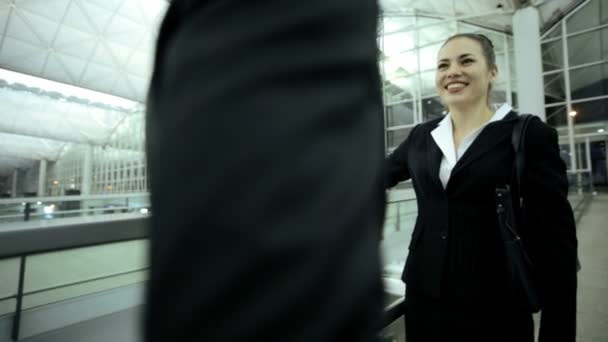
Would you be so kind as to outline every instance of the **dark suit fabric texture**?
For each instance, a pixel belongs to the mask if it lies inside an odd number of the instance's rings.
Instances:
[[[151,271],[148,289],[145,325],[145,341],[375,341],[383,307],[379,242],[385,207],[382,109],[377,58],[376,35],[378,9],[375,1],[354,0],[272,1],[173,1],[161,26],[148,102],[146,130],[148,163],[151,180]]]
[[[495,189],[512,183],[514,155],[511,139],[513,128],[518,116],[512,111],[504,119],[488,124],[454,167],[445,190],[439,178],[439,169],[443,154],[431,135],[441,119],[433,120],[416,126],[405,141],[387,158],[387,187],[391,187],[404,180],[411,178],[418,202],[418,213],[402,278],[407,286],[406,334],[408,342],[429,341],[500,341],[510,342],[533,341],[532,315],[519,307],[506,288],[507,281],[501,240],[499,236],[495,197]],[[567,198],[568,184],[565,163],[560,159],[556,131],[536,118],[530,123],[525,140],[526,168],[521,186],[525,209],[517,215],[521,218],[520,234],[535,267],[535,280],[544,305],[541,315],[540,342],[575,341],[576,321],[576,292],[577,284],[576,267],[577,241],[572,210]]]

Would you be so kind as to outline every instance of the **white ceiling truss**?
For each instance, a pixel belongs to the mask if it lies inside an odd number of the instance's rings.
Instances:
[[[155,39],[159,25],[167,5],[164,0],[0,0],[0,67],[64,83],[95,90],[133,100],[143,102],[148,87]]]
[[[168,4],[167,0],[0,0],[0,176],[9,174],[13,169],[30,167],[39,159],[56,160],[67,143],[103,145],[128,115],[142,112],[151,73],[156,35]],[[394,27],[400,32],[423,29],[422,39],[432,41],[439,29],[436,18],[444,23],[462,21],[502,32],[510,32],[511,15],[521,4],[521,0],[379,0],[385,16],[431,18]],[[580,0],[527,0],[539,8],[543,25]],[[38,82],[31,84],[16,78],[12,79],[2,69],[59,82],[48,86]],[[90,96],[82,92],[60,86],[60,84],[97,91]]]

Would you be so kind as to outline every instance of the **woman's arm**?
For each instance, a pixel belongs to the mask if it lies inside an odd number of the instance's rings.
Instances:
[[[412,130],[407,137],[393,152],[393,153],[386,158],[386,179],[385,188],[392,188],[400,182],[411,178],[408,166],[408,146],[416,130],[420,126],[416,125]]]
[[[530,124],[526,141],[526,168],[522,188],[525,209],[524,220],[526,228],[530,233],[532,252],[538,277],[538,287],[543,303],[539,342],[569,341],[574,342],[576,338],[577,242],[575,223],[572,210],[567,198],[568,186],[565,163],[560,157],[556,131],[539,120],[533,120]]]

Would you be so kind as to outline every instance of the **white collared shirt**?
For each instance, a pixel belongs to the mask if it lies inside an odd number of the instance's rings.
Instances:
[[[492,118],[484,124],[464,137],[458,148],[458,151],[455,150],[453,138],[453,127],[450,113],[449,112],[431,133],[434,140],[443,153],[443,157],[439,169],[439,177],[444,188],[446,188],[453,169],[457,162],[464,154],[487,125],[492,122],[501,120],[512,110],[511,106],[505,103],[496,110]]]

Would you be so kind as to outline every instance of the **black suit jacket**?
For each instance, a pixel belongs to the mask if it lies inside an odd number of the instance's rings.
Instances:
[[[495,205],[495,189],[512,183],[514,154],[511,142],[512,130],[518,114],[511,112],[502,120],[488,124],[454,167],[445,191],[439,179],[439,168],[443,154],[430,134],[439,124],[439,119],[416,126],[407,138],[387,160],[387,186],[391,187],[403,180],[412,179],[418,202],[418,216],[412,237],[403,277],[408,289],[437,298],[443,298],[482,308],[504,300],[504,272]],[[532,120],[526,138],[526,168],[522,186],[525,210],[521,235],[530,253],[537,271],[539,288],[544,301],[540,335],[541,341],[575,341],[576,319],[576,266],[577,244],[573,214],[567,198],[567,182],[565,163],[560,159],[556,131],[538,120]]]
[[[373,339],[383,309],[378,246],[384,213],[383,128],[376,42],[377,5],[374,0],[301,1],[267,0],[245,1],[173,1],[160,30],[147,113],[147,152],[151,184],[152,215],[150,260],[151,264],[145,329],[147,341],[368,341]]]

